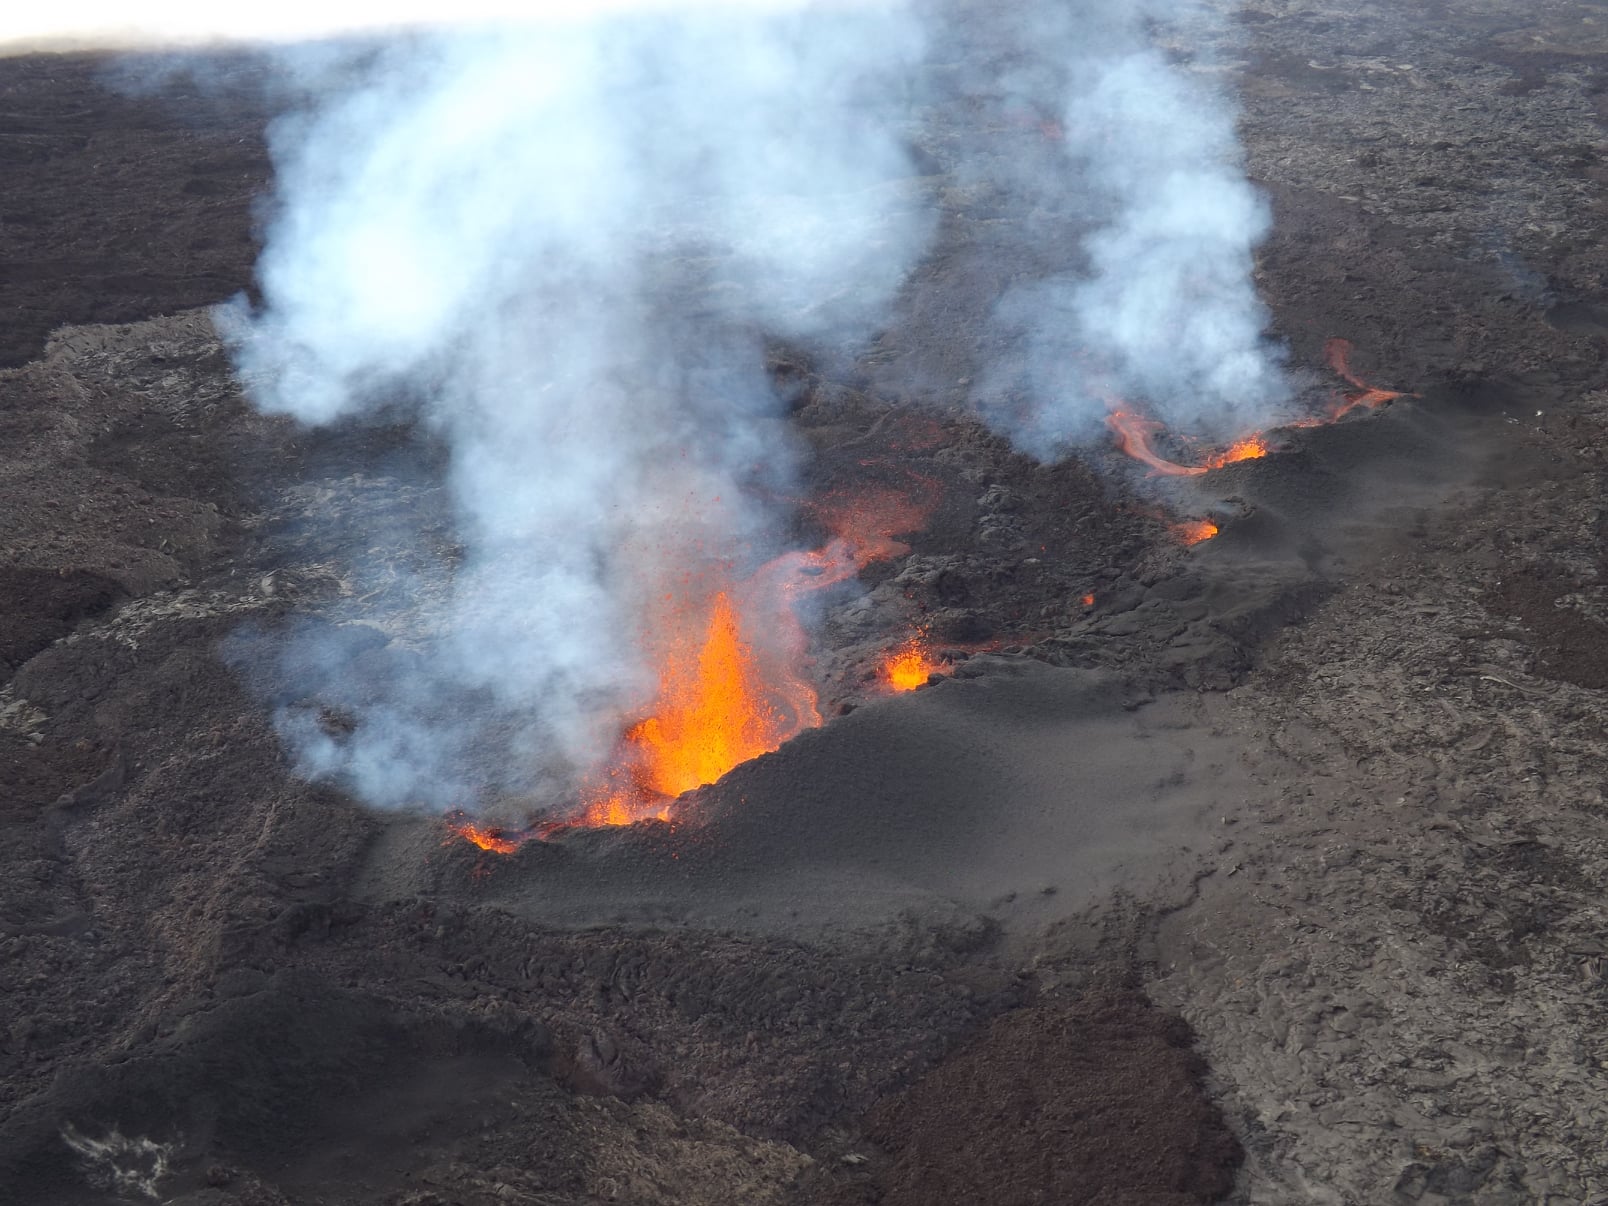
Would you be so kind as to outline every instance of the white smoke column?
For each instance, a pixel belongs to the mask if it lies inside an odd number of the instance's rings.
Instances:
[[[1212,70],[1212,42],[1226,40],[1224,11],[1208,4],[1088,0],[1070,5],[1029,4],[1018,35],[1023,60],[1006,83],[1020,104],[1054,117],[1065,144],[1059,172],[996,171],[1000,186],[1019,195],[1073,197],[1081,208],[1083,265],[1080,270],[1013,289],[1000,303],[995,318],[1024,351],[1018,360],[991,368],[978,401],[986,416],[1029,452],[1049,458],[1094,437],[1110,404],[1119,397],[1175,427],[1224,438],[1267,423],[1288,395],[1280,351],[1264,337],[1269,317],[1253,287],[1254,249],[1271,227],[1268,206],[1245,175],[1233,101]],[[1193,62],[1176,62],[1153,43],[1159,19],[1188,19]]]
[[[1072,98],[1066,128],[1081,135],[1071,152],[1083,155],[1092,175],[1109,192],[1115,217],[1086,242],[1093,274],[1075,293],[1079,327],[1090,346],[1101,351],[1122,388],[1152,402],[1166,419],[1215,425],[1267,414],[1283,385],[1262,337],[1267,316],[1252,283],[1253,249],[1271,224],[1265,203],[1244,177],[1232,112],[1224,98],[1148,49],[1098,67],[1087,91]]]
[[[452,577],[446,629],[382,685],[350,683],[340,634],[307,638],[287,654],[303,686],[357,717],[350,736],[331,735],[308,710],[283,710],[280,722],[306,774],[341,777],[372,803],[472,804],[476,786],[524,792],[595,765],[652,689],[638,637],[643,604],[695,553],[761,549],[773,517],[754,498],[786,488],[793,465],[760,354],[763,334],[842,340],[867,326],[902,280],[928,233],[897,185],[911,174],[887,99],[922,51],[917,28],[897,6],[846,9],[641,15],[415,34],[352,70],[356,81],[307,115],[281,120],[271,132],[279,195],[259,271],[262,306],[224,317],[242,374],[262,407],[315,425],[412,406],[448,447],[465,561]]]

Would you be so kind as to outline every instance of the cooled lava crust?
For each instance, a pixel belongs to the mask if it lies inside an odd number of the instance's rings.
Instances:
[[[399,505],[436,518],[443,560],[453,545],[439,450],[408,428],[300,432],[247,407],[202,308],[251,285],[253,201],[268,184],[258,83],[247,63],[222,61],[205,92],[181,75],[135,99],[107,87],[101,59],[0,58],[0,418],[8,454],[0,482],[0,953],[9,1028],[0,1036],[0,1196],[36,1204],[113,1202],[162,1164],[164,1200],[183,1203],[592,1201],[837,1203],[1278,1201],[1315,1183],[1353,1201],[1585,1199],[1608,1181],[1598,1044],[1607,1022],[1594,894],[1602,879],[1603,684],[1608,681],[1602,450],[1608,433],[1601,84],[1608,54],[1594,5],[1426,5],[1409,13],[1270,0],[1244,8],[1241,88],[1249,166],[1276,210],[1258,282],[1316,400],[1327,338],[1352,339],[1360,372],[1423,397],[1292,437],[1277,454],[1169,485],[1100,444],[1046,468],[1012,452],[943,399],[915,408],[889,390],[902,364],[932,364],[963,343],[931,323],[980,321],[1001,277],[1055,264],[992,264],[987,230],[1013,216],[939,183],[946,231],[874,356],[835,375],[783,346],[770,359],[822,497],[872,462],[939,481],[942,500],[901,560],[873,565],[820,632],[826,710],[850,714],[710,794],[698,833],[641,827],[497,860],[443,836],[435,818],[385,818],[293,775],[268,719],[296,684],[245,678],[219,656],[225,641],[319,618],[365,525],[342,543],[308,517]],[[865,674],[873,650],[914,614],[978,670],[912,697],[939,718],[986,690],[1035,692],[1041,673],[1081,675],[1056,706],[1114,727],[1155,700],[1199,699],[1143,738],[1180,757],[1239,742],[1246,807],[1189,832],[1190,870],[1147,899],[1041,883],[944,914],[932,899],[996,889],[927,872],[995,831],[986,812],[905,851],[927,897],[862,929],[787,915],[865,878],[885,833],[858,814],[741,813],[743,784],[785,783],[820,750],[895,723]],[[820,876],[785,900],[716,874],[732,867],[761,884],[802,865]],[[395,674],[407,653],[378,630],[352,676]],[[1213,515],[1219,535],[1188,549],[1168,529],[1178,514]],[[377,502],[353,474],[398,487]],[[631,874],[575,874],[591,858]],[[1048,937],[1012,923],[1056,916]]]

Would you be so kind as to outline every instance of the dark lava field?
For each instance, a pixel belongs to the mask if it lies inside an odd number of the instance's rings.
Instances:
[[[345,723],[322,693],[258,650],[291,627],[344,636],[329,677],[360,693],[405,675],[429,634],[433,602],[409,585],[452,558],[455,516],[433,434],[404,420],[307,427],[253,408],[214,325],[212,307],[255,285],[275,100],[252,56],[217,53],[131,92],[128,58],[84,52],[0,56],[0,1184],[19,1206],[580,1206],[584,1203],[812,1206],[1608,1204],[1608,557],[1608,7],[1583,0],[1250,0],[1226,4],[1225,83],[1238,101],[1247,172],[1273,207],[1255,278],[1300,390],[1316,406],[1351,389],[1324,349],[1348,340],[1350,375],[1401,396],[1328,424],[1274,431],[1270,454],[1188,477],[1154,478],[1104,437],[1049,465],[1023,455],[967,414],[958,393],[907,397],[900,366],[949,362],[1007,279],[1057,266],[1001,260],[1002,230],[1040,217],[977,194],[947,150],[985,127],[1002,157],[1030,153],[1054,132],[957,105],[923,114],[915,148],[940,229],[871,350],[836,363],[778,343],[767,354],[814,501],[866,484],[921,485],[923,517],[822,608],[811,651],[825,722],[686,798],[680,822],[573,830],[499,854],[457,839],[437,812],[372,810],[335,784],[300,777],[273,724],[285,707]],[[875,656],[914,623],[930,635],[942,672],[906,695],[879,689]],[[1213,524],[1212,538],[1186,544],[1182,521]]]

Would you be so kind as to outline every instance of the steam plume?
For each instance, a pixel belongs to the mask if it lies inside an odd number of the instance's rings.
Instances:
[[[1070,211],[1085,261],[1078,268],[1012,288],[995,307],[995,324],[1013,338],[1018,354],[986,368],[976,402],[985,415],[1027,451],[1049,458],[1092,436],[1108,406],[1117,396],[1142,405],[1169,424],[1227,437],[1264,421],[1286,396],[1279,351],[1263,337],[1269,319],[1252,283],[1253,250],[1270,228],[1268,206],[1244,176],[1232,101],[1211,72],[1213,45],[1226,39],[1220,13],[1190,2],[1088,0],[1067,5],[1027,4],[994,35],[1006,44],[993,79],[970,81],[980,91],[1004,94],[1005,104],[1042,116],[1056,146],[1006,162],[978,157],[996,187],[1035,206]],[[1163,20],[1188,22],[1189,60],[1177,63],[1155,44]]]
[[[258,405],[314,424],[391,411],[405,398],[446,443],[464,553],[440,612],[439,638],[381,692],[346,681],[350,650],[305,643],[292,651],[304,684],[362,719],[349,738],[295,708],[280,718],[306,773],[347,777],[369,801],[460,803],[467,766],[513,790],[596,763],[649,689],[637,625],[649,595],[703,557],[765,550],[774,517],[759,499],[786,491],[794,462],[763,367],[762,334],[850,342],[899,285],[925,241],[925,220],[897,184],[911,175],[884,89],[920,55],[919,29],[897,7],[835,12],[645,16],[412,36],[362,68],[360,81],[310,114],[282,119],[271,132],[280,200],[259,270],[263,304],[223,322]]]
[[[1190,0],[1023,0],[985,8],[971,3],[790,5],[786,0],[684,11],[620,2],[520,4],[524,23],[415,29],[365,57],[287,48],[278,61],[324,99],[272,128],[279,191],[260,272],[261,306],[239,305],[221,321],[257,403],[315,425],[410,411],[448,448],[461,554],[451,571],[422,563],[412,578],[392,559],[357,569],[415,598],[407,629],[431,638],[358,676],[348,670],[361,656],[348,629],[308,630],[285,651],[286,672],[300,689],[357,718],[349,735],[304,708],[284,707],[278,719],[306,774],[342,777],[373,803],[466,804],[468,782],[524,792],[593,767],[651,691],[635,620],[659,584],[697,558],[774,552],[777,517],[763,500],[786,494],[795,463],[759,354],[767,333],[852,351],[902,289],[905,315],[922,286],[907,281],[936,221],[905,152],[912,98],[981,100],[1040,118],[1045,138],[1002,155],[993,129],[958,137],[947,156],[951,174],[987,182],[1023,220],[1004,224],[995,253],[1016,285],[977,299],[991,331],[973,350],[976,409],[1026,451],[1049,458],[1094,435],[1109,401],[1127,397],[1172,424],[1224,435],[1264,421],[1285,390],[1251,278],[1252,249],[1268,228],[1267,208],[1243,177],[1231,103],[1203,68],[1218,18]],[[1078,248],[1077,264],[1048,273],[1015,272],[1047,237]],[[1192,20],[1193,61],[1158,50],[1155,31],[1172,18]],[[393,499],[381,518],[397,547],[429,543]],[[923,60],[927,35],[959,53],[959,64]],[[466,15],[489,19],[504,0],[476,0]],[[935,336],[950,346],[975,328],[951,323]],[[390,12],[428,25],[439,5]]]

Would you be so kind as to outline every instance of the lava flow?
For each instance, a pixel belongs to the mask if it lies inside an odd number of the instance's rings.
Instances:
[[[1165,429],[1163,424],[1126,410],[1114,409],[1107,414],[1106,423],[1115,435],[1116,447],[1125,454],[1150,466],[1152,475],[1179,476],[1193,476],[1208,473],[1208,466],[1188,467],[1169,461],[1157,454],[1151,446],[1151,437]]]
[[[1151,439],[1166,428],[1160,423],[1114,404],[1106,419],[1119,450],[1149,466],[1152,476],[1197,476],[1233,463],[1267,456],[1272,450],[1265,432],[1254,432],[1234,442],[1226,449],[1207,458],[1203,465],[1186,466],[1166,459],[1155,451]],[[1280,425],[1288,427],[1308,427],[1323,426],[1337,421],[1357,408],[1373,409],[1400,398],[1419,395],[1373,387],[1352,372],[1348,363],[1354,346],[1346,339],[1332,338],[1324,345],[1324,359],[1332,370],[1355,388],[1340,394],[1338,401],[1327,410],[1324,416],[1293,420]]]
[[[1349,359],[1354,345],[1342,338],[1331,338],[1324,344],[1324,359],[1334,372],[1356,388],[1352,391],[1342,393],[1340,402],[1329,409],[1328,421],[1335,421],[1357,408],[1373,409],[1402,397],[1416,397],[1420,395],[1376,388],[1363,381],[1350,370]],[[1320,425],[1320,421],[1309,420],[1296,425]]]
[[[1150,466],[1152,475],[1173,476],[1197,476],[1233,463],[1265,457],[1272,450],[1264,434],[1256,433],[1236,441],[1226,449],[1208,458],[1204,465],[1186,466],[1167,460],[1154,451],[1151,440],[1154,435],[1164,430],[1164,424],[1121,409],[1114,409],[1107,414],[1106,422],[1116,436],[1116,444],[1120,451]]]

